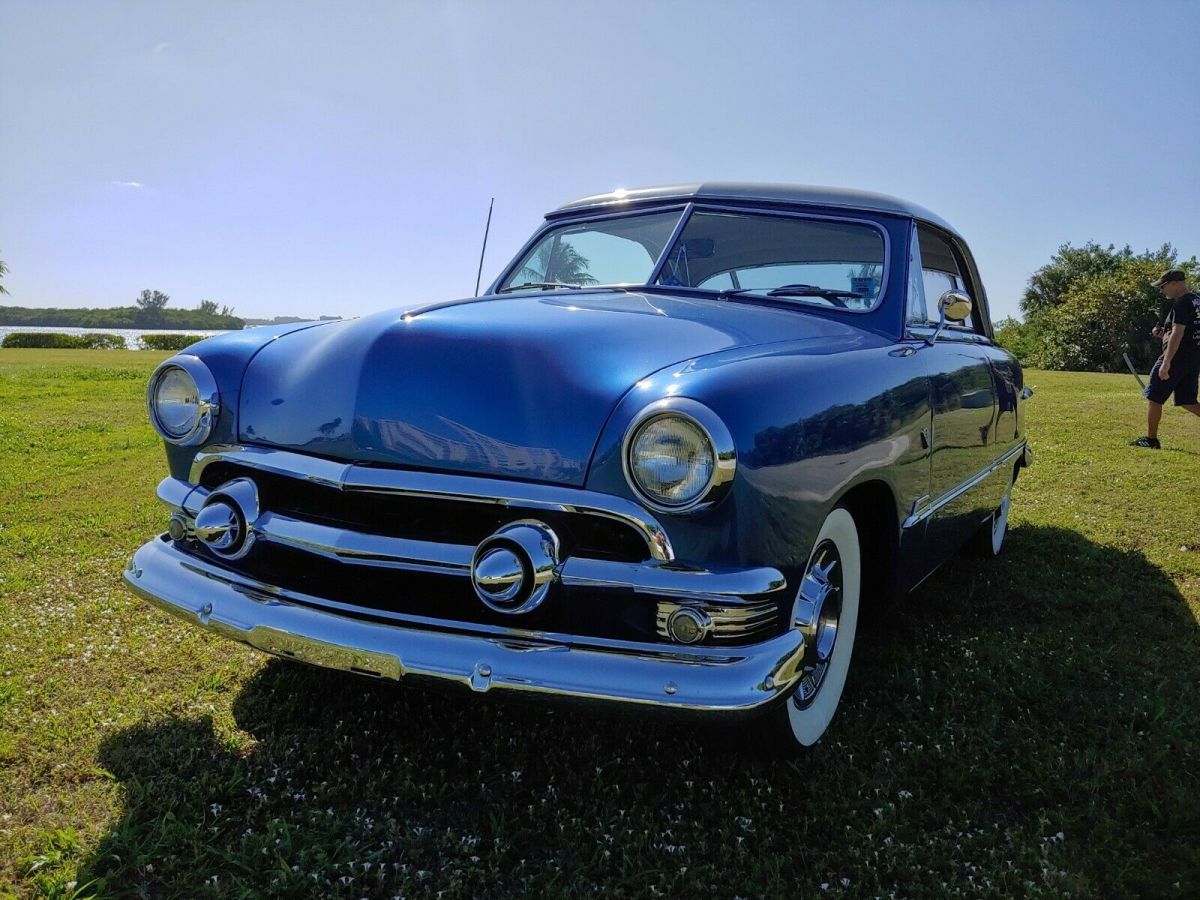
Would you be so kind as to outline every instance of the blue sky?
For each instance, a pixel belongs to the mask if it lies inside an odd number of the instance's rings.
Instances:
[[[997,318],[1014,313],[1027,277],[1064,242],[1130,243],[1138,250],[1171,241],[1186,257],[1200,252],[1200,3],[1138,3],[566,3],[32,2],[0,0],[0,255],[10,266],[7,303],[30,306],[129,305],[142,287],[166,291],[183,308],[209,297],[246,315],[359,315],[407,301],[447,299],[472,293],[488,197],[497,197],[485,284],[531,233],[546,210],[574,197],[619,187],[704,180],[778,181],[854,187],[899,195],[930,208],[957,226],[974,250]]]

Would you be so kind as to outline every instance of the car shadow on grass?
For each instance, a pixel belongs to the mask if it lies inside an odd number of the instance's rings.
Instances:
[[[955,559],[913,596],[863,623],[843,707],[826,739],[794,761],[780,762],[690,722],[509,702],[465,693],[415,690],[272,660],[244,685],[231,706],[240,737],[201,717],[166,719],[125,729],[103,742],[99,763],[125,786],[125,810],[80,874],[115,895],[461,896],[652,895],[759,896],[792,893],[943,895],[958,890],[973,896],[1039,893],[1193,895],[1199,887],[1200,651],[1196,619],[1172,581],[1139,553],[1099,546],[1068,530],[1025,526],[1012,530],[1005,556],[993,563]]]

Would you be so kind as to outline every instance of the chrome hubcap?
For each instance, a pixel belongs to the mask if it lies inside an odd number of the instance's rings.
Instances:
[[[803,673],[792,701],[797,708],[803,709],[810,705],[819,692],[829,668],[837,638],[842,602],[842,578],[840,560],[836,546],[830,541],[825,541],[817,547],[802,581],[795,606],[793,627],[801,631],[805,639],[805,655],[802,665]]]

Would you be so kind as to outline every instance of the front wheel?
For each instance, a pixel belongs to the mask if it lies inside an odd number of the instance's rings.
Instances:
[[[792,626],[805,636],[805,653],[801,666],[802,675],[792,694],[768,713],[764,721],[769,749],[786,755],[816,743],[826,731],[838,707],[850,665],[860,604],[861,578],[861,558],[858,531],[852,516],[845,508],[836,508],[828,515],[821,527],[805,570],[792,611]]]

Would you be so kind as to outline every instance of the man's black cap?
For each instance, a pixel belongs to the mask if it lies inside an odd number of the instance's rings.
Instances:
[[[1186,275],[1181,269],[1170,269],[1163,272],[1157,281],[1153,282],[1153,286],[1157,288],[1161,287],[1166,283],[1186,280]]]

